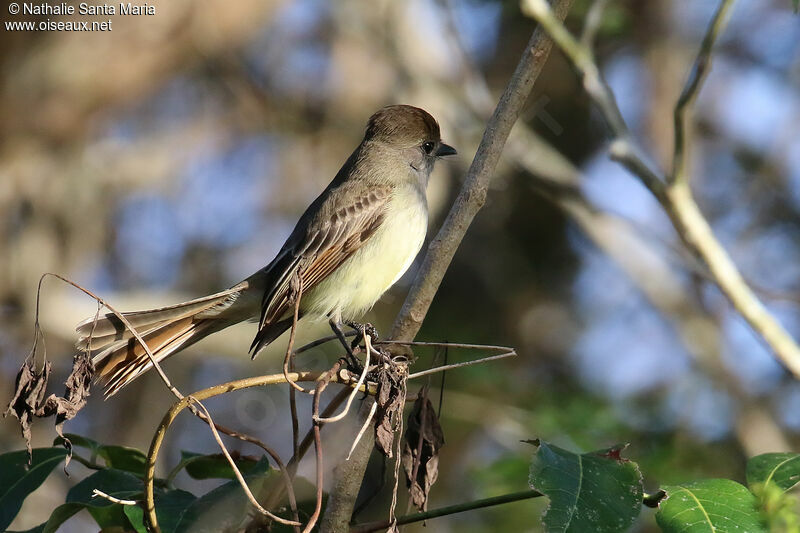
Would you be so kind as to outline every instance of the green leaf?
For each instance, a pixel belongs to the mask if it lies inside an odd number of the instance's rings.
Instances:
[[[171,490],[169,491],[156,491],[155,495],[155,501],[156,513],[160,529],[162,533],[173,533],[175,530],[182,515],[188,506],[192,504],[197,498],[189,492],[181,490]],[[144,523],[144,511],[142,507],[138,506],[125,506],[124,511],[132,526],[136,529],[137,533],[148,533]]]
[[[666,498],[660,502],[656,518],[658,524],[664,533],[714,533],[741,532],[754,533],[767,532],[759,513],[755,496],[744,486],[734,481],[725,479],[714,479],[697,481],[680,485],[661,487],[667,494]]]
[[[207,532],[212,533],[222,531],[237,530],[248,518],[252,506],[237,480],[230,481],[198,498],[187,507],[175,529],[175,533],[200,533]],[[269,477],[269,465],[266,458],[262,458],[245,479],[252,493],[258,497],[260,491]]]
[[[800,482],[800,454],[794,453],[768,453],[753,457],[748,461],[746,471],[747,483],[752,489],[759,485],[763,486],[769,483],[774,483],[784,491],[788,491]]]
[[[42,533],[55,533],[62,524],[79,511],[85,508],[85,505],[78,503],[66,503],[59,506],[54,509],[46,523],[42,525]]]
[[[138,449],[127,447],[112,445],[102,445],[99,450],[99,454],[105,461],[108,467],[132,473],[139,477],[144,477],[145,469],[146,457],[144,453]]]
[[[67,454],[66,450],[59,448],[37,448],[32,451],[32,462],[28,467],[28,454],[26,450],[11,452],[0,455],[0,531],[5,531],[17,515],[26,497],[40,486],[58,464],[64,460]]]
[[[44,526],[42,533],[55,533],[64,522],[83,509],[87,509],[102,528],[116,526],[130,527],[121,505],[113,503],[105,499],[93,496],[93,489],[97,489],[109,495],[122,499],[127,499],[142,493],[143,485],[139,479],[129,473],[112,469],[104,469],[89,476],[70,489],[67,495],[66,502],[55,509]]]
[[[225,456],[221,454],[204,455],[183,451],[181,453],[182,459],[181,464],[192,478],[197,479],[235,479],[235,475]],[[257,459],[246,456],[234,456],[234,461],[242,474],[246,475],[252,472],[259,463]]]
[[[82,447],[91,450],[95,455],[101,446],[98,442],[86,437],[75,434],[65,433],[63,439],[60,435],[54,439],[53,444],[55,446],[65,446],[65,440],[68,440],[73,447]]]
[[[551,502],[543,517],[545,532],[579,532],[613,533],[625,531],[629,528],[641,511],[643,492],[641,474],[636,464],[621,458],[620,453],[626,446],[618,446],[605,450],[583,454],[576,454],[540,441],[538,450],[531,463],[529,484],[534,489],[546,495]]]
[[[66,499],[66,503],[81,503],[98,507],[115,505],[107,500],[93,496],[93,490],[96,489],[110,495],[122,492],[142,492],[143,484],[141,480],[127,472],[108,468],[98,471],[87,477],[70,489]]]
[[[138,506],[125,506],[124,512],[129,521],[136,531],[138,533],[148,533],[146,526],[144,524],[144,512],[143,508],[137,505]],[[159,526],[161,526],[161,520],[159,516]],[[162,527],[161,529],[162,533],[165,531]],[[158,514],[158,508],[157,510],[157,516]]]
[[[93,461],[96,456],[103,457],[106,466],[115,469],[133,473],[140,477],[144,477],[146,457],[144,453],[138,449],[115,445],[103,445],[91,439],[75,434],[65,434],[65,438],[69,440],[72,446],[85,448],[91,450]],[[64,445],[64,439],[57,437],[54,441],[54,445]]]

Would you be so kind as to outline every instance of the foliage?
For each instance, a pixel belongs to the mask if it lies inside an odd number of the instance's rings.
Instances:
[[[635,463],[621,458],[620,454],[624,445],[586,454],[576,454],[542,442],[531,464],[530,477],[530,486],[548,496],[551,504],[542,518],[546,532],[576,532],[592,530],[599,533],[623,531],[633,523],[640,511],[643,493],[641,473]]]
[[[645,494],[639,465],[621,456],[626,444],[580,455],[542,441],[531,441],[538,447],[529,465],[531,491],[521,499],[546,496],[550,503],[542,518],[543,530],[548,533],[592,531],[608,533],[626,532],[642,512],[643,507],[657,507],[655,518],[662,531],[692,533],[740,531],[755,533],[800,531],[797,498],[790,493],[800,482],[800,454],[786,453],[763,454],[750,459],[747,464],[747,487],[730,479],[695,480],[663,487],[653,495]],[[86,510],[101,529],[117,527],[142,533],[147,532],[142,503],[144,454],[137,449],[101,444],[85,437],[67,434],[67,438],[75,450],[89,451],[89,458],[73,453],[73,459],[96,470],[69,490],[65,503],[53,510],[49,519],[30,531],[38,533],[53,532],[79,511]],[[166,479],[156,479],[155,505],[162,532],[217,531],[241,528],[250,518],[250,505],[225,458],[219,454],[203,455],[183,451],[181,460]],[[68,455],[60,437],[54,447],[34,449],[30,466],[25,449],[0,455],[0,481],[5,488],[0,497],[0,526],[7,527],[19,511],[24,501]],[[236,461],[252,492],[263,497],[272,487],[273,476],[266,457],[256,458],[239,456]],[[184,469],[192,478],[229,480],[200,497],[172,485],[176,473]],[[456,507],[452,512],[461,512],[483,506],[479,500]],[[501,497],[493,505],[510,501]],[[129,503],[116,503],[105,496]]]
[[[73,459],[96,470],[68,491],[65,503],[54,509],[46,522],[29,531],[38,533],[55,532],[65,522],[79,511],[86,510],[102,529],[117,527],[142,533],[146,531],[142,503],[145,455],[138,449],[112,445],[104,445],[82,436],[67,434],[67,438],[73,447],[87,450],[90,454],[89,459],[73,452]],[[162,532],[197,531],[219,531],[248,519],[248,501],[236,480],[229,481],[198,497],[189,492],[171,486],[171,480],[157,479],[155,496],[156,510]],[[54,447],[34,449],[30,466],[26,450],[21,450],[0,455],[0,485],[5,488],[0,497],[0,529],[5,530],[19,511],[24,501],[69,454],[61,445],[66,442],[59,437]],[[190,476],[197,479],[232,479],[234,475],[225,458],[219,454],[205,455],[183,452],[183,459],[169,475],[173,478],[180,469],[185,469]],[[271,470],[265,457],[257,460],[241,457],[236,461],[251,489],[256,493],[271,477]],[[133,505],[123,505],[98,494],[97,490],[112,498],[137,502]],[[103,464],[94,463],[97,458],[102,458]]]

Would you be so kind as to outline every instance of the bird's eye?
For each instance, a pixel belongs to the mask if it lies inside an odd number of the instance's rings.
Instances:
[[[435,143],[431,141],[427,141],[421,145],[425,153],[429,155],[431,154],[435,146]]]

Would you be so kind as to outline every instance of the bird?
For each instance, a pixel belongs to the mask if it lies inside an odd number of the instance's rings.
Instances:
[[[342,340],[341,327],[363,316],[410,266],[424,243],[428,227],[427,184],[436,160],[457,153],[455,149],[442,141],[438,122],[424,109],[408,105],[390,105],[377,111],[369,118],[363,138],[330,183],[305,211],[273,260],[255,273],[224,291],[166,307],[123,313],[125,318],[144,340],[156,361],[160,362],[212,334],[239,322],[258,321],[258,329],[250,348],[252,358],[292,326],[296,306],[299,318],[327,319]],[[88,318],[77,325],[78,346],[92,354],[96,379],[104,388],[107,399],[154,366],[145,350],[114,313]]]

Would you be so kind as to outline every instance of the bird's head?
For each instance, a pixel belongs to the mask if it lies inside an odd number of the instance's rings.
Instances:
[[[408,165],[425,184],[436,159],[457,153],[455,149],[441,140],[439,125],[433,117],[421,108],[405,105],[391,105],[378,110],[369,120],[363,143],[376,147],[386,157],[398,159]]]

